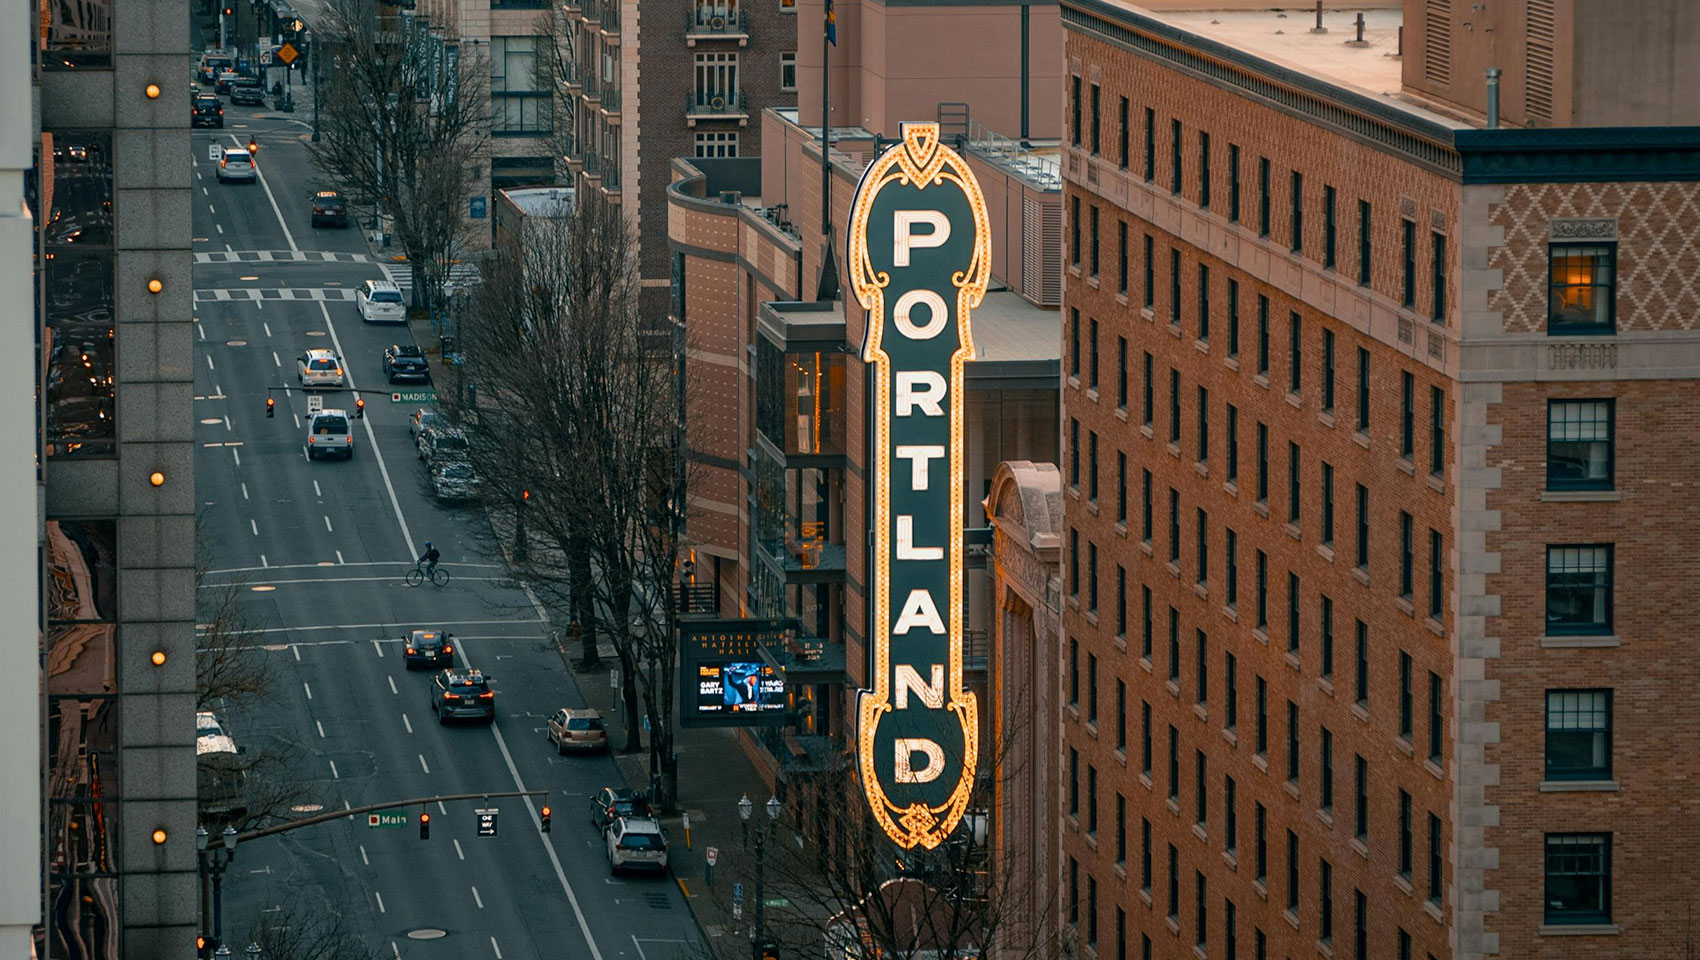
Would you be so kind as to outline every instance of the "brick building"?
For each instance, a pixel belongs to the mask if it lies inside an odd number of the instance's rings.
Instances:
[[[1696,611],[1687,543],[1700,521],[1682,488],[1694,468],[1700,341],[1696,335],[1700,137],[1692,89],[1700,10],[1675,0],[1636,5],[1635,19],[1594,0],[1485,5],[1412,0],[1316,14],[1228,2],[1066,0],[1063,478],[1062,809],[1057,910],[1077,948],[1108,957],[1464,958],[1680,955],[1696,881],[1693,779],[1700,756],[1684,738],[1700,710],[1676,627]],[[1656,49],[1631,41],[1653,24],[1662,36]]]

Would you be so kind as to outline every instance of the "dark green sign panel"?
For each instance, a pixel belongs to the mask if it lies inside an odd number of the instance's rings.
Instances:
[[[990,233],[984,199],[973,175],[960,156],[939,141],[937,123],[904,124],[902,143],[885,152],[864,174],[852,209],[847,263],[851,285],[867,316],[863,353],[872,380],[869,431],[872,442],[870,517],[873,530],[870,642],[871,687],[860,696],[858,743],[861,778],[873,813],[892,840],[905,848],[937,846],[956,826],[968,804],[977,762],[977,705],[963,685],[964,364],[975,356],[969,315],[983,297],[989,279]]]

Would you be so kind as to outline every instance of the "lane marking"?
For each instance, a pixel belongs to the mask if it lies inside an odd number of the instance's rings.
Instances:
[[[439,809],[442,816],[447,816],[446,806],[442,801],[438,801]]]
[[[262,554],[260,555],[261,559],[262,565],[263,567],[267,562],[266,555]]]
[[[281,368],[281,362],[277,353],[273,351],[274,366]]]
[[[205,357],[209,370],[214,370],[214,364],[212,356],[208,353]]]
[[[301,662],[300,644],[292,644],[290,647],[296,661]]]
[[[224,423],[228,431],[233,430],[228,414],[225,414],[223,417]]]
[[[372,642],[375,651],[379,658],[384,657],[382,646],[380,642],[377,638],[373,638],[371,642]]]
[[[380,912],[383,913],[387,912],[381,895],[378,891],[374,891],[374,896],[376,899],[377,906]]]
[[[252,517],[250,521],[251,525],[251,529],[254,536],[258,537],[257,523]]]
[[[322,497],[322,493],[319,482],[317,480],[313,480],[313,486],[315,491],[315,495]]]
[[[329,765],[334,779],[341,779],[334,761],[329,761]]]
[[[240,451],[232,447],[231,451],[233,455],[235,466],[239,467],[241,466]]]
[[[409,560],[405,561],[385,561],[357,562],[346,564],[351,567],[360,566],[397,566],[410,568],[416,565],[416,561]],[[502,564],[462,562],[452,564],[446,563],[440,564],[448,569],[473,568],[502,569]],[[234,568],[224,568],[205,571],[205,575],[218,575],[253,572],[261,569],[256,567],[238,567]],[[279,565],[273,569],[296,569],[319,568],[320,563],[302,563],[298,564]]]
[[[390,629],[394,624],[386,623],[365,623],[361,624],[342,624],[265,628],[261,628],[246,632],[261,634],[322,631]],[[534,623],[543,622],[537,620],[493,619],[491,620],[444,621],[431,621],[435,626],[455,626]]]
[[[404,712],[402,716],[406,730],[410,734],[415,733],[411,725],[408,715]],[[393,677],[392,679],[392,687],[393,685]]]
[[[334,532],[329,516],[324,514],[323,519],[328,532]]]
[[[366,866],[370,866],[370,862],[363,844],[358,846],[359,850],[363,862]]]
[[[301,252],[285,219],[282,214],[265,174],[256,166],[257,179],[265,191],[271,206],[292,252],[299,254]],[[231,135],[232,142],[238,146],[242,146],[241,142],[235,135]]]
[[[269,327],[269,323],[263,323],[265,334],[268,338],[272,337],[272,333]]]
[[[216,207],[209,202],[208,206],[210,212],[216,215]]]
[[[466,858],[457,838],[452,840],[452,841],[457,853],[459,859],[464,861]]]
[[[270,584],[280,585],[295,584],[318,584],[376,582],[403,582],[392,576],[369,576],[365,577],[343,577],[301,578],[281,580],[266,580]],[[491,577],[456,577],[455,582],[493,582],[497,583],[509,581],[513,578],[503,576]],[[228,582],[216,584],[202,584],[199,589],[215,589],[228,586]],[[271,570],[280,570],[286,568],[280,566],[267,568]],[[546,618],[535,622],[549,622]]]
[[[425,774],[430,774],[430,769],[423,754],[419,754],[419,759],[422,769]]]
[[[365,427],[365,431],[398,524],[408,548],[408,556],[417,556],[421,552],[416,549],[415,543],[403,514],[380,447],[377,441],[371,418],[361,420]],[[346,355],[340,344],[339,338],[325,302],[320,300],[319,306],[334,347],[338,356]],[[356,386],[351,370],[347,378],[347,387],[353,390]],[[283,219],[278,213],[280,225]]]
[[[225,232],[221,224],[215,224],[215,227],[218,233],[222,235]],[[227,250],[229,249],[229,245],[227,243]]]
[[[203,326],[198,321],[196,325],[200,340],[206,340],[206,335]]]
[[[399,695],[399,691],[396,686],[393,676],[387,677],[393,695]],[[404,715],[404,721],[405,719],[405,713]]]
[[[303,680],[303,685],[308,701],[313,699],[309,683]]]
[[[337,564],[344,564],[346,563],[340,550],[334,550],[337,557]]]
[[[503,956],[498,943],[495,937],[491,935],[490,940],[496,960],[503,960]]]
[[[322,725],[322,721],[316,720],[315,723],[317,728],[318,734],[320,738],[325,738],[326,734]]]
[[[250,499],[250,497],[245,482],[241,482],[241,488],[244,499],[246,500]]]
[[[474,901],[479,909],[484,909],[480,894],[476,886],[472,886],[471,890]]]

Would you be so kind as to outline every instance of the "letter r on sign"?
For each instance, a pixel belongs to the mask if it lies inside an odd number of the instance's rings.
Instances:
[[[940,401],[946,396],[947,385],[943,375],[934,371],[899,371],[896,375],[896,415],[902,417],[909,416],[917,406],[926,416],[944,416]]]

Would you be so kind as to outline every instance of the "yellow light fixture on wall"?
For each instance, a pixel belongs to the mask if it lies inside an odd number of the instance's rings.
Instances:
[[[148,99],[157,99],[161,93],[161,87],[156,83],[149,83],[145,88],[145,94]]]
[[[166,653],[162,650],[157,650],[152,653],[150,660],[156,666],[163,666],[167,659]]]
[[[167,831],[162,827],[157,827],[152,834],[152,841],[157,845],[163,845],[167,839]]]
[[[152,486],[159,487],[163,485],[165,481],[165,476],[163,472],[159,470],[154,470],[150,475],[149,480]]]
[[[163,289],[164,284],[162,280],[156,277],[150,279],[147,283],[147,287],[150,293],[159,294]]]

